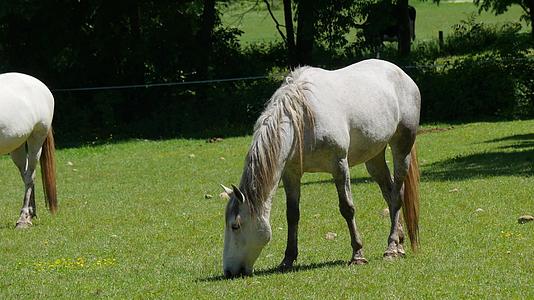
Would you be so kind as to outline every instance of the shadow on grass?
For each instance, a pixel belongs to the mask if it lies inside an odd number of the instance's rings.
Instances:
[[[326,179],[324,180],[304,181],[300,184],[303,185],[303,186],[317,184],[332,184],[333,186],[334,182],[333,179]],[[354,184],[361,184],[365,183],[374,182],[370,177],[365,177],[351,178],[351,183]]]
[[[486,151],[478,153],[465,155],[460,154],[455,157],[423,166],[421,172],[421,181],[435,181],[462,180],[472,178],[484,178],[496,176],[534,176],[534,133],[532,134],[525,134],[513,135],[502,138],[485,141],[484,144],[499,144]],[[350,179],[352,184],[362,184],[375,182],[369,177],[358,177]],[[334,184],[332,179],[310,181],[302,182],[302,185],[325,184]]]
[[[319,263],[314,263],[303,265],[299,265],[295,266],[291,269],[287,270],[281,270],[277,267],[255,271],[252,276],[256,277],[257,276],[267,276],[277,274],[300,272],[311,270],[329,268],[345,265],[348,263],[342,260],[334,260],[336,261],[331,261]],[[205,278],[198,279],[197,281],[202,282],[211,282],[229,280],[234,280],[232,279],[227,279],[222,275],[217,276],[213,276]],[[240,277],[234,278],[239,279]]]
[[[522,134],[520,135],[514,135],[503,138],[486,141],[485,143],[489,144],[505,142],[511,142],[511,144],[505,145],[499,145],[490,150],[484,152],[466,155],[459,155],[453,158],[438,162],[425,166],[420,179],[427,181],[460,180],[471,178],[485,178],[495,176],[534,176],[534,134]]]

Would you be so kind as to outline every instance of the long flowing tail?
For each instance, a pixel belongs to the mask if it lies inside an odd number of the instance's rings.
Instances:
[[[57,199],[55,162],[55,145],[54,140],[53,133],[52,129],[50,129],[44,143],[43,143],[40,160],[42,180],[43,182],[43,188],[47,205],[50,211],[54,214],[57,210]]]
[[[407,228],[412,250],[417,251],[419,244],[419,188],[420,176],[417,159],[416,146],[415,143],[411,151],[411,160],[409,170],[404,182],[404,190],[403,213]]]

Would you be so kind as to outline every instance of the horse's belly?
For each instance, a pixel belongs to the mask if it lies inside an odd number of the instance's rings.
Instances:
[[[24,144],[28,137],[26,136],[12,136],[8,137],[4,136],[0,132],[0,155],[7,154],[12,152]]]
[[[370,145],[366,145],[366,147],[356,146],[350,147],[347,155],[348,159],[349,166],[351,167],[359,164],[364,163],[371,159],[377,155],[383,150],[387,143],[385,142],[383,143],[378,143]]]
[[[340,155],[340,147],[325,148],[316,149],[311,153],[307,153],[304,158],[304,166],[303,170],[306,172],[323,172],[332,173],[336,164],[337,159],[341,158],[344,155]],[[377,155],[383,150],[387,143],[384,142],[371,145],[367,145],[364,147],[354,146],[356,147],[350,147],[346,153],[348,161],[350,167],[363,163],[371,159]]]
[[[37,125],[35,123],[30,116],[26,115],[17,113],[12,111],[11,115],[4,112],[5,113],[0,113],[0,154],[5,154],[10,153],[14,150],[21,146],[29,137]]]

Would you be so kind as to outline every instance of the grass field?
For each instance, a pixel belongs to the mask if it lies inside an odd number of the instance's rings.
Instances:
[[[282,258],[285,245],[285,204],[282,189],[277,192],[272,215],[273,239],[256,262],[256,276],[235,280],[221,280],[224,201],[218,198],[219,183],[229,184],[238,182],[250,137],[228,138],[218,143],[207,143],[202,140],[132,141],[89,147],[62,149],[57,152],[60,212],[53,218],[44,209],[40,185],[38,191],[39,217],[30,230],[20,231],[14,229],[22,196],[22,183],[8,156],[0,157],[0,289],[0,299],[89,298],[134,298],[213,299],[218,297],[234,299],[383,298],[499,298],[503,299],[534,298],[534,223],[518,224],[517,217],[523,214],[534,214],[534,120],[437,126],[443,130],[429,130],[418,137],[418,153],[422,171],[421,252],[393,262],[382,261],[389,221],[380,215],[385,206],[378,189],[361,166],[352,169],[353,193],[357,208],[357,222],[363,235],[368,265],[353,267],[344,265],[350,254],[349,238],[345,223],[338,211],[335,189],[328,174],[308,174],[304,177],[301,204],[300,255],[296,272],[278,273],[274,269]],[[333,241],[325,239],[327,231],[338,235]],[[215,196],[206,200],[206,193]]]
[[[511,7],[509,11],[502,15],[496,16],[491,12],[483,12],[478,16],[478,8],[471,2],[460,2],[442,1],[437,5],[431,1],[410,1],[410,4],[414,6],[417,10],[416,25],[416,33],[417,37],[416,42],[434,39],[438,38],[438,31],[444,31],[445,36],[452,31],[452,26],[466,20],[473,13],[477,15],[477,20],[489,24],[501,24],[508,21],[519,22],[519,19],[523,12],[521,8],[516,5]],[[267,42],[279,41],[282,39],[276,30],[275,25],[264,4],[260,1],[258,5],[254,7],[255,2],[251,2],[247,5],[231,5],[224,10],[223,19],[224,24],[236,27],[240,29],[244,32],[240,39],[242,43]],[[283,11],[281,5],[277,5],[274,14],[279,22],[283,24]],[[528,31],[529,27],[522,21],[523,30]]]

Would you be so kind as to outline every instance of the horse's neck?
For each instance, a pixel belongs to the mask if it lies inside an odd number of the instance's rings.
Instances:
[[[245,167],[245,173],[249,172],[247,175],[257,179],[262,179],[262,182],[255,182],[253,186],[247,186],[247,180],[243,176],[240,188],[246,190],[248,195],[254,195],[258,190],[251,190],[255,187],[262,186],[260,197],[262,203],[257,203],[255,208],[258,216],[266,219],[267,221],[270,217],[270,213],[272,204],[272,197],[276,191],[287,161],[293,153],[294,139],[294,133],[293,128],[290,122],[284,122],[280,124],[280,130],[279,141],[280,149],[277,156],[275,158],[273,167],[269,178],[263,178],[259,177],[254,174],[259,168],[258,164],[262,164],[266,162],[257,160],[256,164],[249,164],[250,157],[247,158],[247,163]]]

